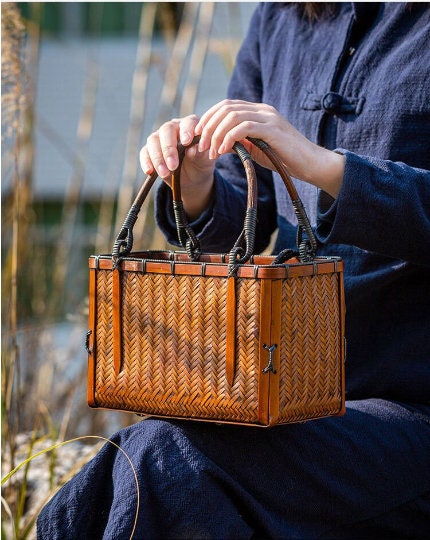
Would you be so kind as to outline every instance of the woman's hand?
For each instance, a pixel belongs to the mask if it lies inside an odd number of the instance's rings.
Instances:
[[[170,185],[171,172],[179,166],[179,158],[177,150],[178,140],[185,146],[191,143],[194,137],[195,128],[199,120],[194,114],[180,119],[173,119],[165,123],[147,138],[147,144],[140,150],[140,161],[142,169],[146,174],[152,174],[155,170],[159,176]],[[210,200],[213,187],[213,173],[215,162],[209,158],[209,151],[199,151],[196,144],[186,150],[181,169],[181,192],[184,208],[190,220],[196,219],[208,205]]]
[[[345,164],[344,156],[323,148],[313,143],[296,130],[276,109],[267,104],[246,102],[239,100],[224,100],[211,108],[203,115],[195,127],[195,133],[201,135],[199,146],[199,152],[209,152],[209,159],[216,159],[218,155],[230,152],[235,141],[239,141],[244,144],[256,162],[268,168],[273,168],[266,156],[251,143],[245,140],[246,136],[262,139],[276,151],[283,161],[291,175],[319,187],[334,197],[338,195],[342,183]]]
[[[245,138],[248,136],[262,139],[276,151],[283,161],[291,175],[319,187],[334,197],[338,195],[342,183],[345,164],[344,156],[325,149],[313,143],[296,130],[276,109],[269,105],[238,100],[224,100],[211,108],[199,119],[194,115],[168,121],[148,137],[147,143],[140,152],[140,160],[143,171],[149,175],[155,170],[166,183],[170,182],[171,172],[177,168],[179,163],[177,148],[178,140],[185,146],[191,143],[195,135],[201,135],[200,143],[186,150],[181,172],[181,192],[185,210],[190,220],[196,219],[209,203],[213,187],[213,175],[215,160],[219,155],[231,152],[235,141],[241,141],[257,163],[272,169],[272,164],[264,154]]]

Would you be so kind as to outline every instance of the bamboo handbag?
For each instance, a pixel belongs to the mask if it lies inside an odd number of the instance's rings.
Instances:
[[[248,185],[247,211],[242,233],[228,254],[201,253],[198,240],[187,222],[181,199],[180,184],[180,167],[172,175],[173,204],[179,239],[186,251],[132,251],[134,226],[140,209],[157,177],[155,173],[147,177],[131,207],[114,245],[112,254],[91,256],[89,260],[89,326],[86,342],[88,357],[88,402],[89,406],[130,411],[145,415],[261,426],[270,426],[344,414],[345,409],[344,396],[344,318],[343,261],[336,257],[316,257],[316,240],[294,185],[281,161],[267,144],[257,139],[249,139],[268,156],[282,177],[298,218],[297,254],[287,250],[278,257],[252,255],[256,226],[257,182],[251,157],[242,145],[236,143],[234,148],[245,168]],[[186,148],[179,145],[181,161]]]

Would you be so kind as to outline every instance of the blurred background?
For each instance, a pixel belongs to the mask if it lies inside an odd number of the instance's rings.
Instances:
[[[11,470],[22,457],[23,443],[29,455],[41,440],[58,441],[86,435],[110,436],[117,429],[138,420],[133,414],[88,409],[86,402],[86,356],[84,341],[87,325],[87,301],[88,255],[109,252],[143,177],[137,156],[148,135],[165,120],[194,112],[199,114],[224,97],[235,58],[256,4],[252,2],[41,2],[1,3],[2,32],[2,248],[2,462]],[[6,514],[13,514],[15,532],[2,531],[2,537],[28,538],[35,532],[26,512],[29,477],[24,475]],[[141,249],[166,248],[164,241],[153,221],[152,198],[148,198],[135,227],[135,247]]]

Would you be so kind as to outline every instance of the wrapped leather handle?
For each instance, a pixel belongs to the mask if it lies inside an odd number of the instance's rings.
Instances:
[[[285,166],[282,161],[273,149],[266,143],[259,139],[248,137],[246,138],[260,149],[270,160],[281,177],[289,195],[298,223],[297,238],[296,242],[299,250],[299,257],[302,262],[307,262],[312,260],[316,256],[317,242],[304,207],[293,182]]]
[[[244,264],[253,254],[257,216],[257,180],[251,156],[241,143],[236,142],[233,148],[243,163],[248,181],[248,194],[246,215],[243,230],[229,254],[229,263],[232,268],[238,264]],[[184,147],[181,143],[178,144],[179,166],[172,174],[172,192],[174,213],[180,243],[186,250],[191,260],[198,260],[201,252],[199,242],[188,223],[181,198],[180,177],[181,167],[186,148],[199,142],[200,137],[196,136],[190,144]],[[153,185],[158,176],[156,171],[146,178],[135,199],[129,211],[122,227],[115,241],[112,252],[112,256],[115,262],[131,253],[133,246],[133,228],[139,212]]]
[[[248,183],[247,209],[242,231],[229,254],[229,265],[232,272],[238,264],[243,264],[252,256],[254,247],[257,217],[257,180],[251,156],[242,144],[236,142],[233,148],[243,163]],[[299,251],[299,257],[302,262],[311,261],[315,255],[317,243],[307,215],[290,176],[281,160],[268,144],[261,140],[248,137],[248,140],[266,154],[283,180],[292,203],[298,222],[297,244]],[[172,174],[172,189],[173,205],[179,241],[186,250],[191,260],[198,260],[201,252],[199,241],[188,223],[181,198],[180,171],[186,148],[198,143],[200,137],[196,136],[188,147],[178,143],[179,166]],[[115,261],[130,254],[133,246],[133,228],[141,208],[158,175],[154,172],[146,178],[135,199],[129,211],[122,227],[115,241],[112,252],[112,256]]]
[[[237,142],[233,145],[233,149],[241,160],[245,170],[248,185],[247,208],[244,222],[244,226],[240,235],[229,254],[229,263],[231,267],[244,263],[253,255],[257,217],[257,179],[251,156],[242,144]],[[198,260],[201,252],[199,242],[188,222],[182,203],[180,177],[181,167],[186,148],[181,144],[178,145],[179,161],[179,165],[172,175],[172,190],[173,206],[179,241],[188,254],[191,260]],[[197,136],[190,145],[196,144],[199,140]]]

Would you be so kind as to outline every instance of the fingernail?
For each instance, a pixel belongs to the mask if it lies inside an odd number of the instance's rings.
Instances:
[[[226,151],[226,147],[225,144],[223,144],[219,147],[218,152],[218,154],[221,154],[225,152]]]
[[[144,161],[142,164],[142,168],[145,173],[148,174],[152,172],[152,166],[148,163],[150,162]]]
[[[176,169],[177,167],[177,161],[172,157],[167,157],[166,162],[167,166],[170,172]]]
[[[181,139],[182,144],[185,145],[189,144],[192,140],[193,136],[191,132],[187,131],[182,134]]]
[[[166,178],[170,176],[171,172],[166,166],[162,165],[161,164],[158,168],[158,173],[161,178]]]
[[[207,150],[206,143],[207,142],[203,139],[201,139],[198,146],[198,150],[199,152],[203,152]]]

